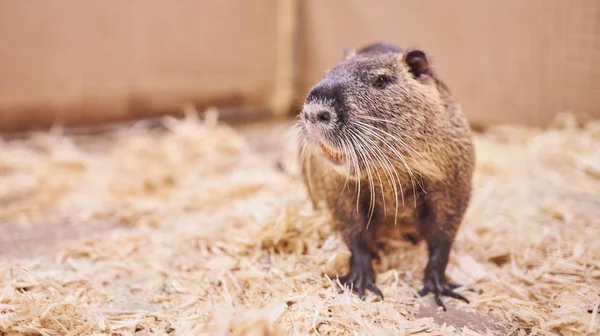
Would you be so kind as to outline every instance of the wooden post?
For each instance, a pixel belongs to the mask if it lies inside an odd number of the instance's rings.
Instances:
[[[273,92],[271,97],[270,106],[273,114],[277,117],[285,116],[290,111],[294,97],[294,93],[297,88],[296,55],[297,40],[296,36],[297,32],[298,21],[297,17],[298,13],[298,4],[297,0],[279,0],[277,3],[277,14],[278,20],[277,25],[276,38],[277,50],[276,67]]]

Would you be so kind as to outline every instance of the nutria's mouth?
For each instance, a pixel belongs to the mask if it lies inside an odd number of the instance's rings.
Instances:
[[[323,153],[329,160],[338,165],[344,164],[345,160],[345,155],[334,150],[321,142],[319,145]]]

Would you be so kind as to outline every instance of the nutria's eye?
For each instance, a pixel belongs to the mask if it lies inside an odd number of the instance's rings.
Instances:
[[[386,87],[389,83],[390,82],[390,78],[388,76],[384,75],[378,75],[373,82],[373,86],[378,89],[382,89]]]

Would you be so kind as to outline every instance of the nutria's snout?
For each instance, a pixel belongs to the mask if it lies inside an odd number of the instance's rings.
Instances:
[[[324,80],[311,89],[304,103],[301,115],[301,119],[305,128],[310,133],[315,133],[311,136],[318,138],[320,141],[331,142],[335,138],[333,133],[340,128],[339,121],[340,123],[339,112],[335,107],[339,105],[340,97],[339,88]],[[330,146],[336,145],[333,143],[329,143]]]
[[[301,123],[308,141],[314,148],[326,157],[329,161],[335,165],[343,165],[346,163],[343,145],[341,142],[340,135],[343,120],[340,117],[339,108],[341,101],[341,94],[340,89],[337,85],[333,85],[327,81],[323,81],[312,88],[305,101],[300,116]]]
[[[308,138],[310,144],[320,151],[334,164],[339,165],[344,163],[344,156],[340,145],[336,135],[339,131],[339,127],[337,125],[338,119],[333,108],[325,104],[318,102],[308,102],[304,104],[300,117],[305,133]]]
[[[340,128],[345,119],[346,110],[345,106],[346,102],[344,92],[349,86],[348,80],[341,79],[336,76],[323,79],[311,89],[304,103],[304,111],[305,115],[310,121],[319,123],[329,127],[336,127]]]
[[[305,106],[302,112],[302,117],[309,123],[318,127],[326,127],[330,126],[333,117],[331,111],[317,107],[311,106]]]

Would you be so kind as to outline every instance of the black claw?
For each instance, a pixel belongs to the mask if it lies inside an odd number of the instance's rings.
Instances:
[[[422,296],[424,296],[430,293],[434,294],[437,305],[443,308],[444,311],[447,311],[446,307],[442,300],[442,297],[445,296],[456,299],[461,300],[467,303],[470,303],[465,297],[459,294],[454,292],[454,288],[455,289],[461,286],[453,283],[452,283],[432,272],[433,273],[426,278],[424,286],[418,293]]]
[[[363,287],[359,287],[361,288],[358,288],[357,293],[358,291],[358,295],[361,300],[365,300],[365,289]]]
[[[467,299],[463,296],[459,294],[452,291],[445,291],[444,294],[445,295],[449,297],[464,301],[465,302],[468,304],[470,303],[468,299]]]
[[[444,311],[447,311],[446,307],[442,300],[441,301],[441,297],[437,294],[435,294],[435,299],[437,304],[442,307]]]
[[[363,274],[353,273],[348,274],[339,278],[340,283],[346,288],[351,289],[361,300],[365,300],[365,290],[368,290],[379,296],[383,301],[383,294],[379,288],[375,285],[374,276],[370,276]],[[343,288],[339,293],[343,293]]]
[[[384,296],[380,289],[377,288],[374,284],[370,284],[368,288],[369,290],[381,298],[382,301],[384,298]]]
[[[348,287],[363,300],[365,299],[365,291],[368,290],[382,297],[380,290],[375,286],[375,273],[372,264],[373,259],[378,259],[378,251],[370,247],[367,243],[376,243],[373,239],[373,237],[366,237],[361,234],[350,237],[349,247],[351,252],[350,263],[350,269],[349,273],[339,278],[340,282],[344,287]]]
[[[449,281],[447,281],[448,286],[453,290],[458,288],[462,286]]]

